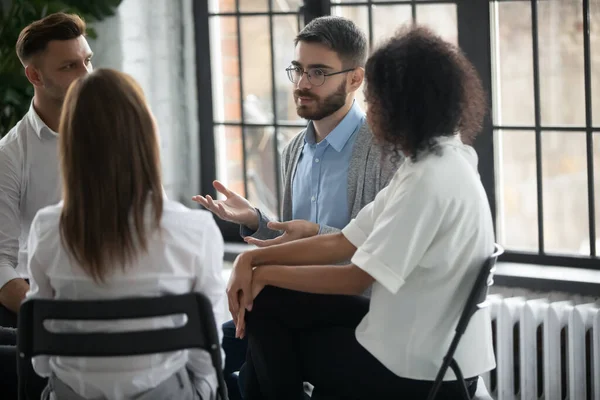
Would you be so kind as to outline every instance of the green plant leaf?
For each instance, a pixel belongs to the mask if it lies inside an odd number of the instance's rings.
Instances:
[[[61,11],[78,14],[88,22],[99,21],[109,16],[114,15],[122,0],[56,0],[52,1],[42,0],[0,0],[0,138],[5,135],[28,110],[33,96],[33,89],[23,72],[23,68],[15,52],[15,46],[19,33],[25,26],[50,14]],[[97,38],[97,32],[92,28],[88,28],[88,35],[92,38]]]

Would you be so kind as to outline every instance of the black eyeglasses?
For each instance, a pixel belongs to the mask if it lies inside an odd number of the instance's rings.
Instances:
[[[326,77],[344,73],[354,70],[353,68],[331,73],[325,73],[322,69],[318,68],[309,68],[305,71],[302,67],[292,65],[286,69],[287,74],[289,79],[292,83],[297,84],[300,80],[303,75],[306,74],[309,82],[314,86],[320,86],[324,84]]]

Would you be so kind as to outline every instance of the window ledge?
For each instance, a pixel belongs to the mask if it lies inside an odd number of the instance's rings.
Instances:
[[[530,264],[507,262],[498,262],[496,272],[494,276],[494,285],[499,286],[521,288],[537,291],[550,292],[556,291],[596,297],[600,295],[600,269],[594,270],[571,267],[562,267]],[[225,261],[233,262],[239,253],[256,247],[243,243],[237,243],[227,242],[225,246]]]
[[[600,296],[600,270],[594,270],[571,267],[564,267],[530,264],[503,262],[498,262],[496,272],[494,276],[494,284],[499,286],[523,288],[538,291],[550,292],[555,291],[571,293],[586,296]]]
[[[250,250],[257,247],[244,243],[226,242],[224,248],[225,252],[224,256],[224,260],[228,262],[234,262],[237,256],[241,253],[245,251]]]

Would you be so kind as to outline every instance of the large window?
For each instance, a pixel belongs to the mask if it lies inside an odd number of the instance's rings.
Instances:
[[[354,20],[367,34],[371,48],[404,24],[414,22],[427,25],[448,40],[459,45],[479,70],[492,108],[481,135],[475,145],[480,157],[480,172],[494,215],[498,240],[507,250],[505,260],[535,263],[594,267],[599,264],[596,247],[599,236],[596,231],[600,216],[594,189],[600,187],[600,128],[594,126],[594,115],[600,118],[600,102],[591,101],[599,86],[600,59],[590,52],[598,39],[594,23],[600,21],[600,0],[477,0],[362,1],[358,0],[207,0],[195,2],[200,103],[202,191],[213,195],[211,181],[217,178],[274,217],[281,208],[279,158],[284,145],[306,125],[296,114],[292,96],[293,89],[284,72],[294,55],[293,39],[306,21],[321,15],[340,15]],[[221,223],[226,240],[239,241],[237,227]],[[364,104],[360,89],[357,94],[359,104]]]
[[[520,1],[494,1],[491,6],[492,23],[494,139],[497,225],[498,240],[511,250],[510,258],[514,260],[597,267],[600,236],[596,230],[600,222],[597,193],[600,186],[600,101],[593,101],[600,84],[600,59],[591,50],[599,45],[600,0]]]

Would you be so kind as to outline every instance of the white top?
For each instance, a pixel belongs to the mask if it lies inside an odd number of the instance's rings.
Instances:
[[[351,261],[374,278],[370,309],[355,331],[357,340],[387,368],[402,378],[434,381],[452,339],[458,320],[477,275],[485,261],[494,251],[494,235],[492,219],[488,201],[477,172],[477,156],[473,149],[465,145],[456,137],[439,139],[442,155],[429,154],[415,163],[407,159],[395,174],[389,185],[378,194],[374,201],[365,207],[343,231],[344,236],[358,248]],[[465,377],[472,377],[495,368],[489,310],[483,309],[474,315],[454,355]],[[456,380],[454,374],[449,370],[444,380]]]
[[[57,134],[47,127],[35,111],[32,104],[28,112],[0,141],[0,288],[10,280],[20,277],[26,277],[27,261],[27,240],[31,222],[39,209],[58,202],[61,196],[61,180],[59,172],[57,150]]]
[[[28,297],[80,300],[112,299],[135,296],[154,296],[200,292],[208,296],[212,303],[219,334],[219,344],[222,339],[221,325],[225,322],[225,284],[221,275],[224,252],[223,238],[211,214],[201,210],[191,210],[178,203],[165,199],[160,232],[156,230],[148,236],[148,253],[140,253],[136,261],[108,276],[106,285],[98,285],[70,258],[61,243],[58,224],[63,203],[42,209],[33,220],[29,240],[29,268],[31,288]],[[196,387],[202,393],[213,392],[204,399],[213,399],[217,386],[217,378],[208,353],[202,350],[187,350],[160,354],[125,357],[80,358],[39,356],[33,359],[34,369],[40,376],[49,376],[52,372],[84,398],[102,398],[119,399],[128,398],[154,387],[185,366],[194,373]],[[54,331],[118,331],[147,329],[183,325],[183,316],[104,322],[88,321],[64,322],[54,321],[48,328]],[[146,220],[150,222],[149,206],[146,212]]]

